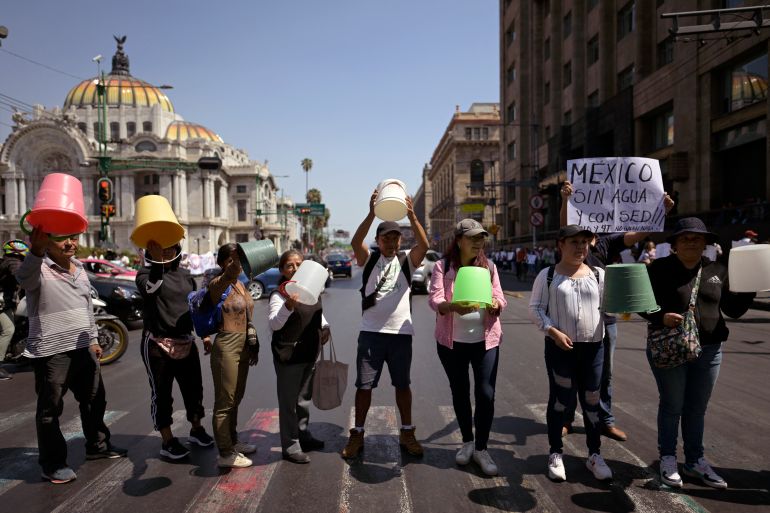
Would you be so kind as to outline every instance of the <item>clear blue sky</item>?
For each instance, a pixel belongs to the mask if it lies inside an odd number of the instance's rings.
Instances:
[[[330,227],[353,231],[367,213],[369,195],[379,181],[386,178],[402,178],[412,193],[419,187],[422,167],[429,159],[458,104],[464,111],[474,102],[496,102],[499,98],[499,2],[495,0],[435,0],[223,1],[219,2],[136,0],[129,2],[81,0],[74,2],[26,0],[6,2],[0,13],[0,23],[10,30],[1,48],[85,79],[97,75],[92,57],[101,53],[108,67],[116,47],[112,35],[128,35],[125,50],[130,59],[132,76],[157,84],[172,84],[174,89],[167,92],[178,113],[219,133],[227,143],[247,151],[252,159],[268,161],[273,175],[291,175],[277,181],[296,202],[303,199],[306,179],[299,163],[305,157],[313,159],[309,186],[319,188],[331,214]],[[68,91],[78,80],[29,63],[0,50],[0,92],[31,104],[61,106]],[[0,109],[0,142],[10,133],[10,112]]]

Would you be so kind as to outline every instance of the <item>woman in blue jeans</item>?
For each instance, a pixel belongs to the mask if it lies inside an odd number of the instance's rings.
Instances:
[[[661,308],[658,313],[642,315],[650,321],[650,329],[665,327],[672,328],[681,324],[688,309],[693,288],[699,282],[694,312],[703,353],[697,359],[673,368],[660,368],[655,365],[648,347],[647,356],[660,393],[657,419],[661,482],[676,488],[683,486],[677,463],[677,438],[680,422],[685,455],[684,474],[693,477],[714,488],[726,488],[727,484],[704,457],[703,438],[707,405],[718,375],[722,357],[721,345],[729,335],[722,313],[734,318],[740,317],[749,309],[755,294],[729,292],[727,268],[702,256],[706,245],[716,242],[717,236],[709,231],[700,219],[692,217],[680,219],[675,226],[674,232],[667,240],[672,246],[672,254],[667,257],[655,260],[647,267],[656,299]]]

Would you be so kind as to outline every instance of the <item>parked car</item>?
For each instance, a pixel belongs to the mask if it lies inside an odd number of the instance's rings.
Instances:
[[[127,323],[141,320],[143,312],[143,299],[139,293],[135,283],[124,278],[120,278],[99,276],[86,270],[86,272],[92,287],[106,304],[105,308],[107,312],[118,317],[123,323]]]
[[[313,253],[303,255],[303,260],[311,260],[324,266],[329,274],[329,276],[325,282],[324,288],[329,288],[333,279],[333,274],[329,267],[328,263],[325,259],[314,253]]]
[[[281,274],[278,267],[273,267],[258,275],[252,280],[247,283],[246,286],[253,299],[258,300],[269,295],[272,291],[276,289],[281,282]]]
[[[129,269],[104,259],[87,258],[80,260],[86,270],[100,277],[115,277],[115,278],[134,282],[138,271]]]
[[[435,263],[442,258],[442,254],[433,250],[428,250],[422,262],[420,267],[415,270],[412,274],[412,280],[411,287],[413,293],[427,293],[429,287],[432,274]]]
[[[342,254],[332,254],[327,256],[326,260],[328,265],[328,269],[333,276],[340,275],[352,277],[352,261],[349,256]]]

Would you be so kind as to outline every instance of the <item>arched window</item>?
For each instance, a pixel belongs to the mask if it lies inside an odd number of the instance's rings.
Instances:
[[[158,151],[156,146],[153,142],[149,141],[142,141],[137,144],[136,144],[135,148],[137,152],[141,152],[145,151],[152,152]]]
[[[478,159],[471,161],[470,168],[470,177],[471,195],[484,195],[484,165],[482,161]]]

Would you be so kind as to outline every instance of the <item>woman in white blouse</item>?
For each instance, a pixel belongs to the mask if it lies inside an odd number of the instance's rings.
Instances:
[[[600,309],[604,278],[604,269],[589,267],[585,262],[594,233],[575,225],[569,225],[559,229],[558,244],[561,255],[560,263],[541,270],[534,282],[529,308],[531,319],[545,335],[545,360],[549,383],[549,397],[546,415],[550,448],[548,463],[548,475],[552,480],[561,481],[567,479],[562,457],[563,448],[562,435],[565,408],[574,402],[576,393],[583,409],[589,458],[585,464],[598,480],[612,479],[612,473],[600,455],[601,433],[598,412],[604,351],[602,344],[604,328]]]
[[[271,346],[277,379],[277,391],[279,407],[279,426],[283,458],[294,463],[309,463],[308,451],[323,449],[325,443],[313,437],[309,430],[309,408],[312,398],[312,382],[320,346],[328,341],[330,335],[329,326],[323,315],[321,298],[313,305],[299,304],[297,295],[287,295],[282,286],[270,295],[268,321],[271,332]],[[295,250],[290,250],[283,253],[279,261],[279,267],[284,283],[293,277],[303,260],[302,254]]]

